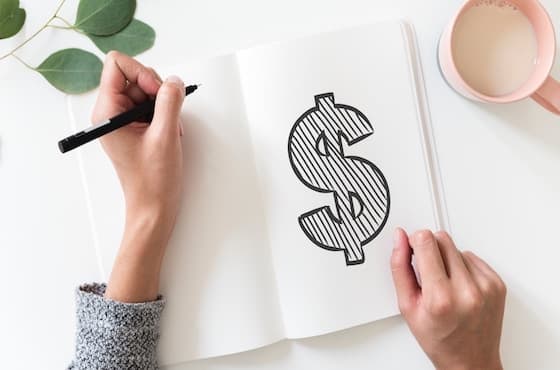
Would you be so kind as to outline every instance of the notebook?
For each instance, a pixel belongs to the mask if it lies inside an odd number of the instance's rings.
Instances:
[[[180,214],[164,261],[161,289],[167,300],[162,323],[159,353],[162,365],[246,351],[285,339],[323,335],[398,314],[389,263],[394,229],[446,228],[445,209],[419,60],[411,26],[398,20],[325,33],[258,47],[202,61],[190,61],[162,70],[162,74],[179,74],[189,82],[204,84],[197,92],[186,99],[182,115],[184,123],[185,192]],[[122,236],[124,213],[123,198],[115,172],[98,142],[80,148],[74,155],[78,157],[101,275],[107,279]],[[69,98],[69,113],[74,131],[87,127],[96,94]]]

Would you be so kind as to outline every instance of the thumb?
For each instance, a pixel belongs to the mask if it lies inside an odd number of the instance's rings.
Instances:
[[[154,115],[151,126],[152,130],[157,133],[164,135],[179,135],[179,117],[184,99],[185,95],[185,89],[183,81],[179,78],[175,76],[171,76],[162,84],[158,91],[155,103]]]

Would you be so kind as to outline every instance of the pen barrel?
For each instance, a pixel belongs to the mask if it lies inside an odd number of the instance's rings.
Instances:
[[[129,111],[122,113],[111,119],[98,125],[89,127],[85,130],[61,140],[57,143],[61,153],[65,153],[112,132],[131,123],[136,121],[151,122],[155,106],[155,101],[149,100]]]
[[[61,152],[61,153],[65,153],[94,140],[119,128],[125,125],[110,125],[110,120],[99,125],[71,136],[59,141],[58,146]]]
[[[155,107],[155,100],[148,100],[131,110],[120,114],[101,124],[90,127],[76,134],[63,139],[58,142],[58,146],[61,152],[65,153],[81,146],[111,132],[136,121],[146,122],[150,123],[153,118]],[[197,90],[200,85],[192,85],[185,87],[185,95],[188,96]]]

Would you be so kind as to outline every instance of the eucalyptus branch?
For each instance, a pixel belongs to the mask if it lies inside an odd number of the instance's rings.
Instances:
[[[25,58],[20,58],[22,48],[32,41],[43,31],[48,28],[74,31],[85,36],[103,53],[115,50],[134,56],[152,47],[156,36],[155,31],[147,24],[134,18],[134,14],[136,7],[136,0],[79,0],[75,23],[69,21],[59,13],[67,0],[57,0],[58,4],[54,12],[43,25],[32,34],[6,54],[0,56],[0,62],[6,58],[11,57],[28,69],[40,74],[54,87],[63,92],[70,94],[77,94],[86,92],[95,88],[99,85],[103,63],[97,55],[84,49],[72,47],[62,49],[52,53],[35,67],[28,63]],[[8,24],[0,24],[0,33],[7,38],[18,34],[25,24],[25,9],[17,8],[12,15],[20,23]],[[4,13],[5,4],[11,4],[11,1],[0,0],[0,10]],[[117,14],[117,17],[108,17],[107,14]]]
[[[28,38],[9,52],[7,54],[3,55],[0,57],[0,61],[9,57],[9,56],[13,56],[20,60],[21,62],[21,59],[17,58],[14,53],[20,49],[42,32],[45,28],[46,29],[55,18],[58,18],[58,13],[64,4],[66,0],[61,0],[54,13],[46,23]]]

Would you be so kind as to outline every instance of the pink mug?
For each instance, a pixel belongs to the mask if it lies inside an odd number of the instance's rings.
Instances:
[[[442,34],[439,47],[439,63],[442,74],[452,88],[465,97],[476,101],[490,103],[510,103],[530,97],[547,109],[556,114],[560,115],[560,83],[550,76],[556,53],[556,42],[554,28],[550,17],[542,5],[536,0],[467,0]],[[504,95],[493,96],[483,93],[467,83],[457,68],[457,62],[453,47],[457,24],[468,11],[482,4],[492,4],[501,6],[505,4],[523,13],[530,23],[536,36],[537,57],[535,61],[534,68],[529,78],[518,88],[511,92]]]

